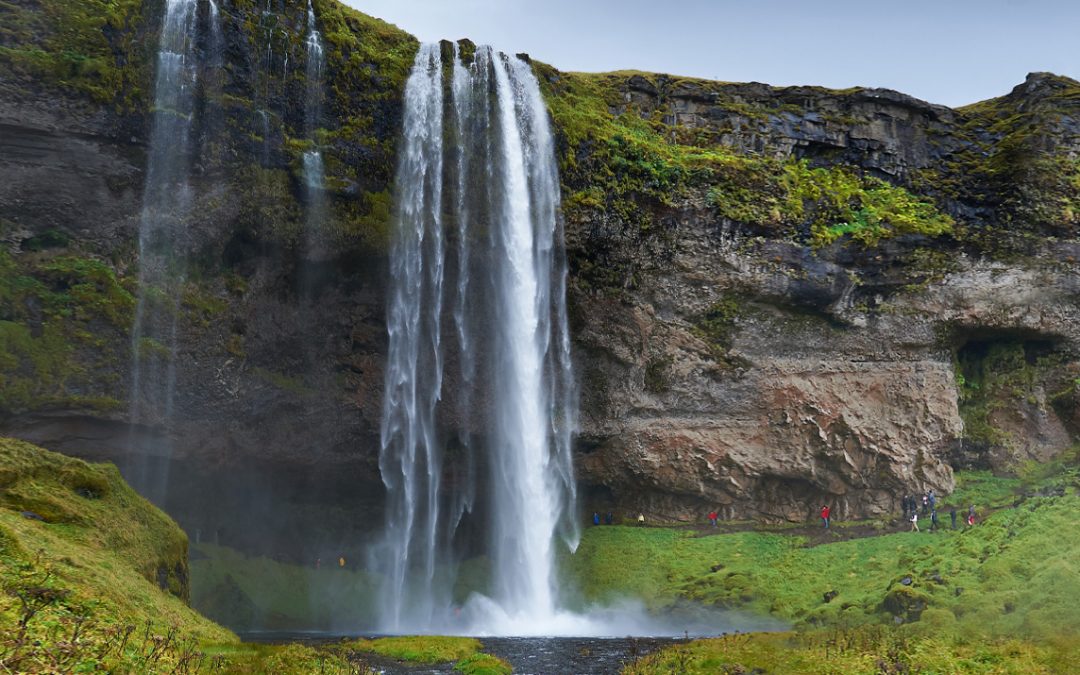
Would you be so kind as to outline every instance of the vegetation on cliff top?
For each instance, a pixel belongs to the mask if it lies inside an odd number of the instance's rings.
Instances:
[[[152,49],[146,44],[143,17],[144,3],[139,0],[40,0],[34,3],[24,3],[1,0],[0,5],[0,71],[24,78],[33,78],[85,95],[100,103],[110,102],[130,106],[142,99],[145,87],[150,78],[149,59]]]
[[[1080,141],[1080,81],[1047,73],[1035,73],[1009,94],[959,109],[966,119],[961,131],[969,147],[939,173],[953,194],[995,209],[998,226],[1033,230],[1038,233],[1059,236],[1073,236],[1080,225],[1080,156],[1052,152],[1056,138],[1070,139],[1074,145]],[[965,190],[962,183],[965,177],[971,186]]]
[[[545,65],[536,65],[561,141],[561,165],[564,183],[574,188],[565,198],[565,207],[570,218],[585,218],[602,211],[648,232],[654,225],[649,204],[672,207],[680,201],[693,201],[696,194],[706,193],[708,203],[722,219],[758,228],[775,236],[793,237],[819,247],[846,235],[868,246],[883,239],[904,234],[942,235],[952,232],[954,221],[931,202],[919,198],[904,189],[846,166],[812,166],[806,162],[739,153],[705,131],[672,125],[668,115],[661,109],[646,115],[625,103],[622,90],[628,74],[560,73]]]

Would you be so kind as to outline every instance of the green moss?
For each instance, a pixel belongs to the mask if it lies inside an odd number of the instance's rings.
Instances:
[[[139,43],[146,38],[138,29],[143,20],[143,3],[136,0],[39,0],[36,4],[0,2],[0,71],[22,78],[30,78],[88,96],[97,102],[110,102],[132,105],[140,99],[149,77],[149,49]]]
[[[741,313],[741,306],[739,300],[734,297],[726,297],[716,303],[695,319],[692,332],[707,343],[718,361],[724,362],[727,357],[727,352],[731,346],[731,341],[735,328],[735,323]]]
[[[241,199],[240,215],[235,224],[238,231],[247,233],[252,240],[294,246],[299,243],[303,225],[301,209],[293,195],[290,174],[284,170],[249,165],[239,168],[231,174],[233,186],[232,192]]]
[[[360,640],[350,644],[350,647],[405,661],[419,663],[444,663],[457,661],[476,654],[481,648],[480,642],[472,638],[425,636],[415,636],[413,637],[390,637],[373,640]]]
[[[940,212],[934,204],[914,196],[906,190],[869,176],[861,176],[846,167],[812,168],[804,161],[785,165],[785,180],[788,218],[803,214],[803,222],[810,224],[813,244],[821,246],[846,236],[867,246],[876,245],[880,240],[899,235],[914,234],[935,237],[952,233],[954,222],[950,216]]]
[[[0,634],[26,636],[20,647],[6,642],[0,656],[4,668],[18,672],[148,672],[160,668],[170,670],[202,641],[231,642],[235,637],[191,611],[182,601],[187,597],[187,538],[175,523],[128,487],[112,465],[92,465],[9,439],[0,439],[0,582],[5,592],[0,595]],[[54,649],[74,633],[80,636],[69,650]],[[24,517],[23,512],[32,512],[41,520]],[[25,603],[37,611],[28,616]],[[162,653],[152,655],[152,644]]]
[[[428,636],[383,637],[375,640],[357,640],[340,644],[334,649],[344,652],[372,653],[406,662],[425,664],[455,663],[454,670],[469,675],[509,675],[512,671],[511,667],[504,661],[493,656],[481,653],[481,643],[474,638]]]
[[[1022,234],[1029,233],[1057,236],[1074,236],[1080,223],[1080,163],[1075,157],[1047,152],[1047,148],[1059,144],[1069,133],[1061,120],[1076,116],[1080,108],[1080,82],[1065,77],[1040,74],[1036,86],[1024,85],[1020,91],[962,108],[962,124],[955,134],[964,141],[963,149],[924,179],[928,189],[993,210],[992,216],[966,233],[969,240],[995,253],[1005,252],[1023,245]]]
[[[842,166],[812,168],[808,163],[741,154],[708,137],[688,136],[688,130],[666,124],[661,115],[646,116],[624,108],[621,92],[626,75],[592,75],[559,73],[546,65],[535,65],[561,140],[560,164],[564,183],[570,186],[563,206],[571,219],[586,218],[603,211],[645,234],[654,228],[653,212],[702,193],[719,218],[760,228],[776,236],[808,237],[808,243],[821,247],[844,236],[867,247],[893,236],[916,234],[936,237],[953,232],[953,220],[929,201],[921,199],[902,188]]]
[[[999,424],[998,415],[1020,408],[1037,408],[1040,401],[1032,393],[1042,388],[1054,390],[1056,382],[1062,378],[1065,357],[1060,353],[1052,351],[1044,353],[1046,347],[1016,339],[969,344],[957,352],[955,370],[960,397],[959,408],[964,424],[964,438],[968,443],[987,448],[999,447],[1010,448],[1017,443],[1011,432]],[[1070,393],[1072,381],[1066,378],[1062,395]]]
[[[110,410],[120,406],[115,397],[117,364],[129,358],[130,341],[127,336],[134,310],[134,298],[111,268],[99,260],[65,255],[54,257],[27,254],[16,258],[0,251],[0,409],[12,412],[55,407],[96,410]]]
[[[513,672],[510,664],[492,655],[478,653],[466,657],[457,662],[453,669],[466,675],[509,675]]]

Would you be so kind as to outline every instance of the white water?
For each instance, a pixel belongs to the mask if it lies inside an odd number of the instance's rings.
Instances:
[[[413,72],[406,85],[403,147],[400,151],[396,224],[391,256],[391,295],[388,313],[389,349],[387,362],[381,437],[380,469],[388,493],[386,535],[374,558],[375,567],[386,576],[381,601],[384,629],[393,632],[435,624],[436,607],[446,610],[449,588],[435,584],[441,467],[441,453],[435,423],[435,408],[441,396],[442,378],[441,328],[444,247],[442,237],[443,102],[441,57],[437,45],[424,45],[416,57]]]
[[[322,247],[320,231],[324,223],[326,212],[326,196],[324,191],[325,173],[323,157],[315,134],[321,123],[323,91],[323,73],[325,62],[324,48],[311,1],[307,2],[306,74],[305,129],[308,139],[314,146],[303,154],[302,162],[304,183],[306,190],[306,241],[307,253],[311,254]]]
[[[154,94],[153,120],[139,230],[139,287],[132,337],[132,379],[130,417],[132,428],[132,453],[137,452],[131,478],[142,493],[161,503],[167,482],[167,460],[171,453],[167,427],[174,413],[179,303],[184,278],[183,265],[174,248],[183,238],[191,202],[188,178],[191,161],[191,133],[195,89],[198,77],[195,50],[197,35],[197,0],[168,0],[161,29]],[[135,429],[141,427],[156,428],[159,440],[150,447],[143,443],[135,449]],[[148,455],[155,455],[159,461],[151,461]]]
[[[468,68],[456,57],[451,81],[454,148],[445,148],[442,64],[437,44],[423,46],[406,87],[403,145],[397,179],[397,227],[392,252],[392,293],[388,317],[389,346],[380,463],[388,494],[386,536],[374,555],[375,568],[385,575],[382,629],[391,632],[470,632],[488,634],[597,634],[601,628],[587,629],[588,619],[560,611],[554,575],[555,545],[560,541],[576,546],[575,499],[569,440],[576,420],[565,306],[565,263],[560,249],[559,192],[553,142],[538,83],[525,62],[481,48]],[[442,458],[446,443],[437,426],[443,392],[443,284],[446,262],[442,220],[444,152],[457,152],[445,180],[456,194],[453,203],[457,242],[453,312],[458,351],[452,378],[460,431],[453,462]],[[492,564],[489,595],[475,595],[459,609],[450,602],[457,572],[455,534],[460,523],[481,502],[486,513],[476,514],[488,536],[484,547]],[[489,474],[480,481],[473,455],[480,452]],[[442,489],[444,474],[453,475],[454,489]],[[482,483],[488,491],[478,503],[477,486]]]

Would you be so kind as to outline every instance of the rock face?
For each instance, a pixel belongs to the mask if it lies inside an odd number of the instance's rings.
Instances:
[[[839,519],[896,511],[902,494],[930,488],[949,493],[954,465],[1008,469],[1021,459],[1052,459],[1080,434],[1077,229],[1080,224],[1080,84],[1038,73],[1005,97],[960,110],[931,105],[891,91],[719,84],[660,76],[568,75],[535,63],[551,105],[563,169],[572,328],[583,405],[577,464],[588,510],[644,511],[650,519],[692,520],[717,507],[725,518],[804,521],[827,502]],[[118,460],[171,437],[169,509],[195,537],[302,557],[356,542],[381,523],[382,488],[377,466],[385,336],[386,235],[403,83],[416,46],[414,38],[332,2],[314,3],[327,44],[326,105],[318,134],[327,169],[329,255],[304,249],[304,7],[258,8],[223,3],[221,54],[204,40],[204,86],[195,120],[197,154],[191,182],[196,214],[177,250],[191,268],[181,307],[176,412],[170,425],[131,430],[127,423],[138,223],[149,133],[153,48],[161,4],[122,1],[115,16],[65,34],[66,0],[44,16],[17,9],[37,33],[11,37],[0,69],[0,430],[64,452]],[[98,66],[70,76],[19,54],[77,39],[72,47]],[[449,442],[462,430],[450,412],[440,423]],[[102,77],[118,90],[102,94]]]

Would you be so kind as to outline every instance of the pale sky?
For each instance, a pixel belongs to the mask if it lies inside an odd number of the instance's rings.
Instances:
[[[756,81],[779,85],[812,84],[841,88],[858,85],[896,89],[935,103],[957,106],[1005,94],[1031,71],[1050,71],[1080,79],[1080,0],[344,0],[347,4],[392,23],[426,41],[466,38],[510,52],[522,52],[567,71],[643,70],[730,81]]]

